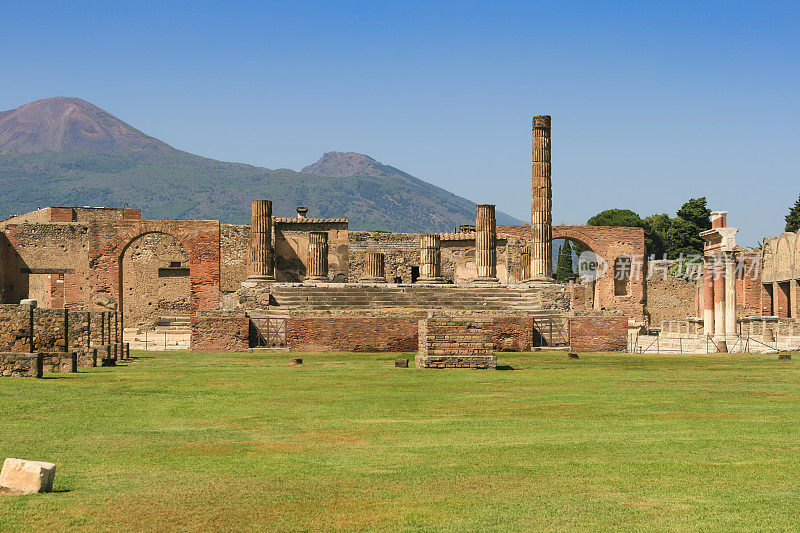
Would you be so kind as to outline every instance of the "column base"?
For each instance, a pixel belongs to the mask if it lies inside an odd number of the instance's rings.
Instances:
[[[445,283],[445,279],[442,277],[438,277],[434,278],[418,278],[415,283],[418,284],[441,284]]]
[[[357,283],[387,283],[386,279],[384,278],[360,278]]]
[[[525,280],[523,281],[528,282],[539,282],[539,283],[543,282],[548,283],[554,283],[557,281],[552,277],[542,276],[538,276],[536,277],[532,277]]]
[[[499,284],[499,279],[496,277],[479,277],[470,281],[470,283],[485,284]]]
[[[309,277],[304,278],[303,283],[312,283],[327,282],[330,280],[326,277],[320,276],[309,276]]]
[[[249,276],[246,280],[241,283],[242,287],[249,288],[264,284],[272,283],[276,282],[275,276]]]

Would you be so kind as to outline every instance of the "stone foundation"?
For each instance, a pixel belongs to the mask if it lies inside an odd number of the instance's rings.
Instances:
[[[43,372],[66,373],[73,373],[77,372],[77,353],[65,353],[52,352],[50,353],[43,353]]]
[[[416,361],[417,368],[460,368],[493,369],[497,368],[497,360],[493,353],[492,328],[492,319],[473,317],[432,317],[419,321],[419,340]]]

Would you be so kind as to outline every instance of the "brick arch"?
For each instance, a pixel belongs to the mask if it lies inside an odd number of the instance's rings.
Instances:
[[[189,261],[190,276],[190,313],[194,315],[196,311],[218,309],[220,301],[220,225],[218,221],[191,220],[123,220],[119,221],[92,221],[89,226],[89,273],[92,290],[91,306],[99,309],[97,298],[103,296],[111,298],[115,304],[121,301],[120,294],[122,289],[121,276],[123,254],[133,241],[147,234],[154,233],[163,233],[176,239],[185,250]]]
[[[644,232],[643,228],[603,226],[552,226],[552,239],[568,239],[580,242],[607,261],[609,268],[605,275],[596,282],[596,307],[621,311],[630,318],[640,319],[644,316],[645,300],[645,282],[646,274],[644,270],[645,247]],[[630,257],[634,263],[642,266],[640,271],[633,270],[626,295],[615,296],[614,265],[619,257]]]

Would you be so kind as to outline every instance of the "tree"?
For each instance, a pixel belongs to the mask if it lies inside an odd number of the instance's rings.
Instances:
[[[785,218],[786,222],[786,226],[785,231],[790,232],[797,232],[800,228],[800,197],[798,199]]]
[[[656,214],[643,218],[645,233],[645,242],[648,256],[653,256],[657,259],[662,259],[668,252],[666,245],[666,235],[672,225],[672,219],[666,214]]]
[[[573,269],[572,258],[572,250],[570,242],[571,241],[565,240],[563,245],[559,249],[556,272],[555,275],[556,280],[561,281],[566,281],[576,277]]]
[[[635,227],[643,227],[643,222],[640,216],[633,211],[626,209],[610,209],[601,212],[587,220],[587,225],[594,226],[612,226]]]
[[[695,223],[686,220],[679,216],[672,220],[672,224],[666,234],[665,243],[669,259],[679,258],[680,254],[689,255],[702,254],[704,241],[699,235],[701,231]]]
[[[705,197],[693,198],[686,202],[677,212],[677,216],[696,225],[701,231],[711,229],[711,222],[710,220],[711,210],[707,208],[707,201]]]

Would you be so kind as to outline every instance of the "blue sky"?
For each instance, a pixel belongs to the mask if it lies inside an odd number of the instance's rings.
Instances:
[[[783,217],[800,193],[800,104],[800,4],[789,2],[268,2],[221,4],[206,2],[3,2],[2,6],[0,109],[12,109],[29,101],[52,96],[80,96],[178,148],[218,159],[298,169],[330,150],[361,152],[480,203],[496,203],[500,209],[527,221],[530,207],[530,116],[537,114],[553,115],[554,221],[578,224],[604,208],[630,208],[643,215],[674,211],[689,197],[708,196],[710,208],[729,210],[729,224],[741,227],[740,242],[751,244],[783,229]]]

